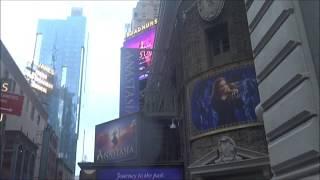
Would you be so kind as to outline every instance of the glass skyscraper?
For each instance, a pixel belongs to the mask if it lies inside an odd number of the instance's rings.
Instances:
[[[37,34],[41,35],[41,39],[39,57],[39,62],[51,67],[55,70],[54,87],[53,91],[48,96],[48,104],[47,108],[49,116],[49,123],[53,128],[59,138],[59,157],[74,173],[75,166],[78,131],[78,117],[80,82],[81,67],[83,59],[86,25],[86,17],[82,16],[82,8],[72,8],[71,15],[65,20],[56,20],[40,19],[38,25]]]

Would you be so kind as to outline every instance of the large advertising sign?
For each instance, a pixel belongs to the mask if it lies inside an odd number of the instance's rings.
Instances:
[[[138,65],[136,60],[139,56],[139,51],[136,49],[128,49],[122,48],[121,51],[121,64],[120,85],[120,107],[119,111],[121,116],[128,114],[137,112],[140,110],[139,105],[139,91],[138,70]]]
[[[150,72],[150,68],[152,61],[152,57],[155,38],[157,19],[155,19],[147,23],[126,34],[126,39],[123,45],[121,53],[121,66],[120,99],[120,116],[132,113],[138,112],[140,109],[140,101],[143,102],[143,96],[140,95],[140,92],[145,88],[146,84],[146,80],[148,77]]]
[[[154,44],[156,28],[155,25],[147,30],[131,38],[126,40],[123,47],[126,48],[135,49],[139,49],[139,55],[135,61],[138,61],[139,76],[139,80],[143,80],[147,78],[149,74],[149,70],[152,60],[152,56]]]
[[[97,171],[97,179],[100,180],[132,180],[136,179],[145,180],[183,180],[183,168],[181,167],[135,167],[127,168],[122,167],[118,168],[108,168],[100,170]]]
[[[216,73],[195,83],[193,86],[193,90],[191,94],[191,115],[194,126],[199,130],[206,130],[229,126],[240,123],[256,121],[255,107],[257,106],[260,100],[256,78],[255,70],[253,65],[242,65],[242,66],[224,71],[220,73]]]
[[[9,114],[19,116],[21,115],[23,105],[24,97],[19,95],[14,94],[6,92],[0,92],[0,113]]]
[[[54,70],[47,66],[42,64],[38,64],[35,69],[32,70],[27,72],[25,75],[27,81],[30,81],[30,86],[37,91],[42,93],[46,94],[52,90],[53,88],[53,82]],[[27,69],[31,70],[31,67],[27,67]]]
[[[137,154],[137,116],[128,116],[126,117],[107,122],[96,126],[95,131],[95,162],[104,162],[108,163],[115,162],[132,159],[136,158]]]

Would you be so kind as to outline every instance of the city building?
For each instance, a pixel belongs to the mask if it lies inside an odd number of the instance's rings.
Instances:
[[[54,131],[52,127],[48,124],[43,133],[42,151],[40,165],[39,175],[39,179],[44,179],[53,178],[57,179],[57,169],[58,163],[57,165],[58,151],[58,138]]]
[[[263,122],[255,115],[255,108],[260,101],[247,23],[245,4],[243,1],[161,1],[158,27],[153,56],[153,63],[146,89],[144,111],[145,115],[158,114],[172,120],[174,124],[179,124],[178,128],[181,132],[182,150],[185,174],[185,179],[236,179],[270,179],[271,175],[270,171],[268,151]]]
[[[99,179],[130,174],[141,179],[148,179],[154,168],[168,179],[190,179],[197,180],[228,179],[232,180],[243,179],[273,179],[277,180],[298,179],[319,179],[319,132],[319,1],[315,0],[304,1],[258,0],[248,0],[238,1],[230,0],[170,1],[162,0],[160,6],[156,37],[152,55],[152,63],[144,92],[143,103],[139,110],[139,115],[131,114],[96,126],[95,163],[78,163],[81,168],[80,179]],[[122,49],[122,59],[128,59],[128,77],[135,72],[133,63],[138,53],[134,49],[126,50]],[[124,139],[130,139],[129,144],[137,145],[137,151],[128,148],[123,152],[110,150]],[[121,132],[129,132],[116,125],[126,124],[127,129],[136,119],[137,133],[121,139]],[[170,169],[177,166],[180,162],[179,168],[183,167],[184,177],[176,171],[170,174],[158,167],[159,163]],[[101,147],[108,147],[104,152]],[[131,84],[134,88],[138,84]]]
[[[62,160],[60,161],[67,170],[62,172],[69,172],[70,178],[73,173],[74,175],[75,167],[77,142],[79,123],[79,118],[80,86],[81,69],[84,55],[84,48],[86,25],[86,17],[83,15],[82,8],[72,8],[70,16],[63,20],[40,19],[38,23],[37,35],[41,36],[41,45],[39,55],[39,62],[52,68],[55,73],[54,84],[54,88],[51,93],[48,102],[49,123],[55,132],[59,140],[58,149],[58,157]],[[62,177],[69,177],[64,175],[62,173]]]
[[[159,13],[160,0],[149,0],[147,1],[143,0],[139,0],[137,3],[136,7],[133,10],[133,12],[131,24],[131,30],[133,30],[142,25],[157,18]]]
[[[1,40],[1,49],[0,66],[1,80],[8,81],[8,88],[1,92],[1,97],[7,93],[19,99],[22,98],[21,111],[22,112],[15,115],[3,113],[1,108],[1,128],[2,126],[1,140],[1,159],[0,163],[1,179],[19,179],[23,178],[30,179],[39,179],[39,171],[43,144],[43,134],[48,122],[48,115],[40,100],[29,85],[23,74],[15,63],[5,46]],[[1,107],[3,108],[4,103],[1,101]],[[14,104],[13,109],[17,107],[17,104]]]
[[[301,1],[297,0],[283,1],[279,0],[271,1],[246,0],[246,10],[254,60],[261,100],[258,110],[259,114],[263,120],[268,142],[268,149],[272,171],[275,179],[320,179],[319,171],[320,167],[319,154],[320,150],[319,107],[319,0],[313,0]]]

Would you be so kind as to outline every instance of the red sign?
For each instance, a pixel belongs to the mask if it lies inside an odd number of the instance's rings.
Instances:
[[[24,97],[19,95],[14,94],[5,92],[0,92],[0,113],[9,114],[20,116],[21,114],[23,105]]]

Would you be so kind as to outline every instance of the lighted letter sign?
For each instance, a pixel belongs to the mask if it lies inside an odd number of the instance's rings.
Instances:
[[[30,86],[38,91],[39,91],[46,94],[48,93],[48,91],[53,89],[53,85],[51,81],[54,74],[54,70],[42,64],[40,64],[35,67],[37,67],[34,72],[29,73],[25,74],[27,80],[30,81]]]

